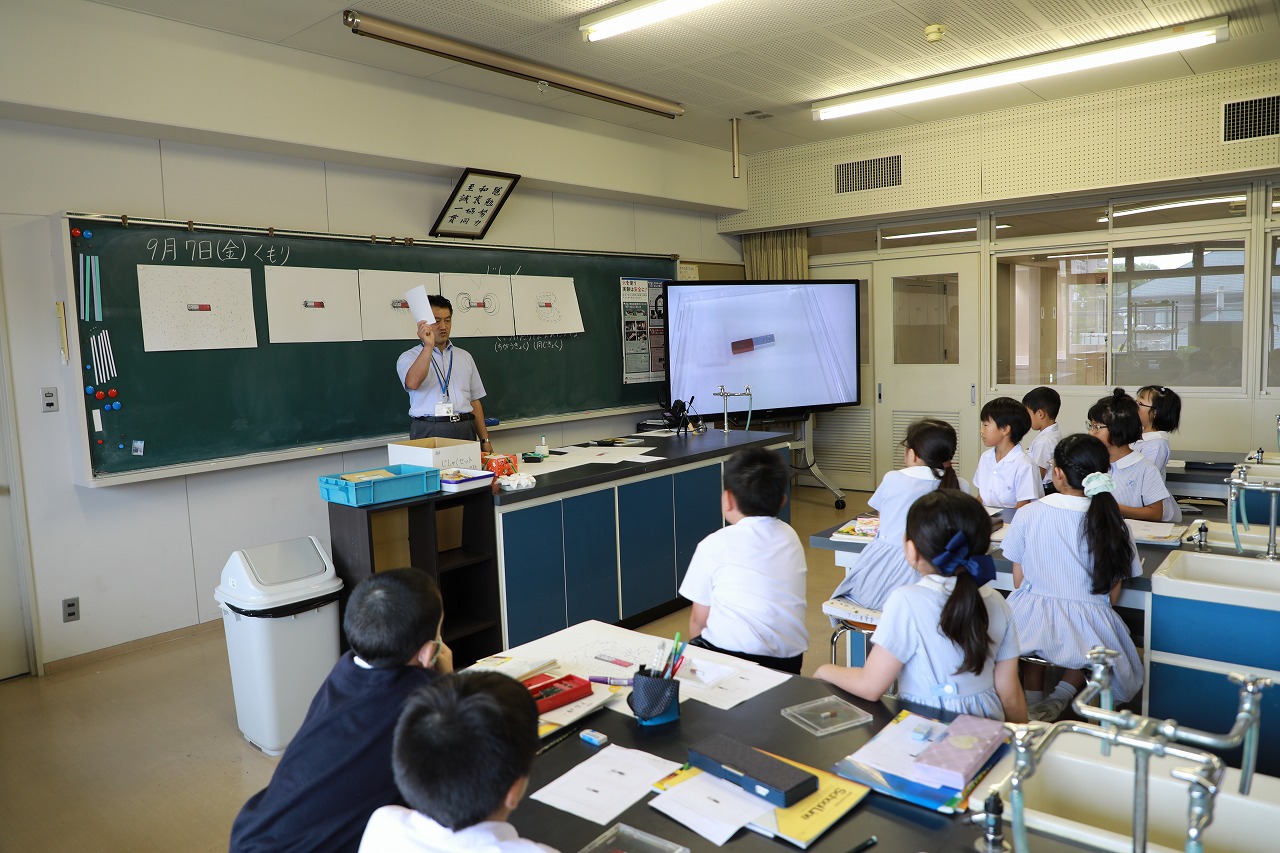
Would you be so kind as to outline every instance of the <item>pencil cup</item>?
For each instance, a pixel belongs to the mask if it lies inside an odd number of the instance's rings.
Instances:
[[[643,668],[634,676],[631,694],[626,699],[640,725],[656,725],[676,721],[679,717],[679,682],[674,679],[665,679],[647,674]]]

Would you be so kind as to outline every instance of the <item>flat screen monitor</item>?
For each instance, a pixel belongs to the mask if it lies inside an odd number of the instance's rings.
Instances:
[[[858,281],[854,280],[820,281],[671,281],[664,288],[668,345],[667,400],[694,401],[693,408],[707,418],[723,413],[722,400],[714,394],[721,387],[737,393],[749,385],[753,395],[728,397],[730,414],[743,415],[750,410],[757,419],[860,404]]]

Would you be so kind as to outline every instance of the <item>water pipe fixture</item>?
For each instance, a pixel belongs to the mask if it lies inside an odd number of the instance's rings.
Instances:
[[[1188,783],[1189,808],[1185,851],[1189,853],[1201,853],[1204,831],[1212,821],[1213,803],[1226,769],[1221,759],[1205,749],[1224,750],[1244,745],[1239,792],[1248,795],[1255,766],[1262,691],[1271,685],[1271,680],[1232,672],[1229,680],[1241,686],[1239,710],[1231,730],[1223,736],[1177,725],[1176,720],[1160,720],[1087,704],[1096,696],[1106,704],[1110,689],[1110,666],[1116,652],[1099,647],[1089,652],[1089,681],[1071,705],[1078,715],[1092,722],[1062,721],[1049,726],[1044,723],[1005,724],[1011,730],[1014,756],[1011,780],[1011,817],[1014,851],[1028,852],[1023,789],[1050,745],[1062,733],[1080,734],[1100,739],[1105,753],[1113,744],[1134,750],[1133,852],[1146,851],[1149,764],[1151,755],[1169,756],[1191,762],[1191,767],[1174,769],[1171,776]],[[975,846],[985,851],[983,837]]]
[[[1280,508],[1280,483],[1268,480],[1250,480],[1248,474],[1249,466],[1242,463],[1234,468],[1230,477],[1225,480],[1229,487],[1228,496],[1228,515],[1234,543],[1238,554],[1245,553],[1239,538],[1237,523],[1237,516],[1243,525],[1245,530],[1249,530],[1246,502],[1241,496],[1241,492],[1258,491],[1269,495],[1270,503],[1268,544],[1265,554],[1259,554],[1259,558],[1274,562],[1280,559],[1277,553],[1277,519]]]
[[[743,391],[739,392],[729,392],[724,385],[719,385],[717,391],[712,395],[721,397],[724,405],[723,412],[723,433],[730,433],[728,413],[728,397],[745,396],[749,398],[749,404],[751,406],[752,394],[750,385],[746,385]],[[748,414],[747,429],[749,429],[750,417]]]

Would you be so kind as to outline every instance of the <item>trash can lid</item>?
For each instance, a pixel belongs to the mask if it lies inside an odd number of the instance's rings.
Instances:
[[[214,591],[214,600],[248,610],[264,610],[327,595],[341,588],[342,582],[337,577],[332,561],[316,538],[309,536],[233,552],[223,569],[220,584]]]

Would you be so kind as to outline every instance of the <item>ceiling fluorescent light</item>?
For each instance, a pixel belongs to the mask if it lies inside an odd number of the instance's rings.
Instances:
[[[343,23],[355,34],[429,53],[484,69],[525,79],[576,94],[583,95],[669,118],[675,118],[684,114],[684,108],[675,102],[513,56],[496,52],[348,9],[343,14]]]
[[[1116,218],[1177,208],[1217,204],[1228,204],[1246,201],[1244,194],[1232,196],[1192,199],[1150,205],[1140,207],[1113,211]],[[1106,223],[1108,219],[1107,215],[1097,218],[1098,223]]]
[[[656,23],[721,2],[721,0],[631,0],[579,19],[584,41],[598,41]]]
[[[882,235],[882,239],[886,240],[901,239],[968,233],[976,233],[977,227],[960,228],[895,235]],[[996,229],[1003,229],[1013,227],[1010,225],[1006,224],[996,225]]]
[[[920,80],[889,87],[816,101],[811,106],[814,120],[827,120],[988,89],[1190,49],[1226,40],[1228,17],[1222,17],[1160,29],[1137,35],[1114,39]]]

